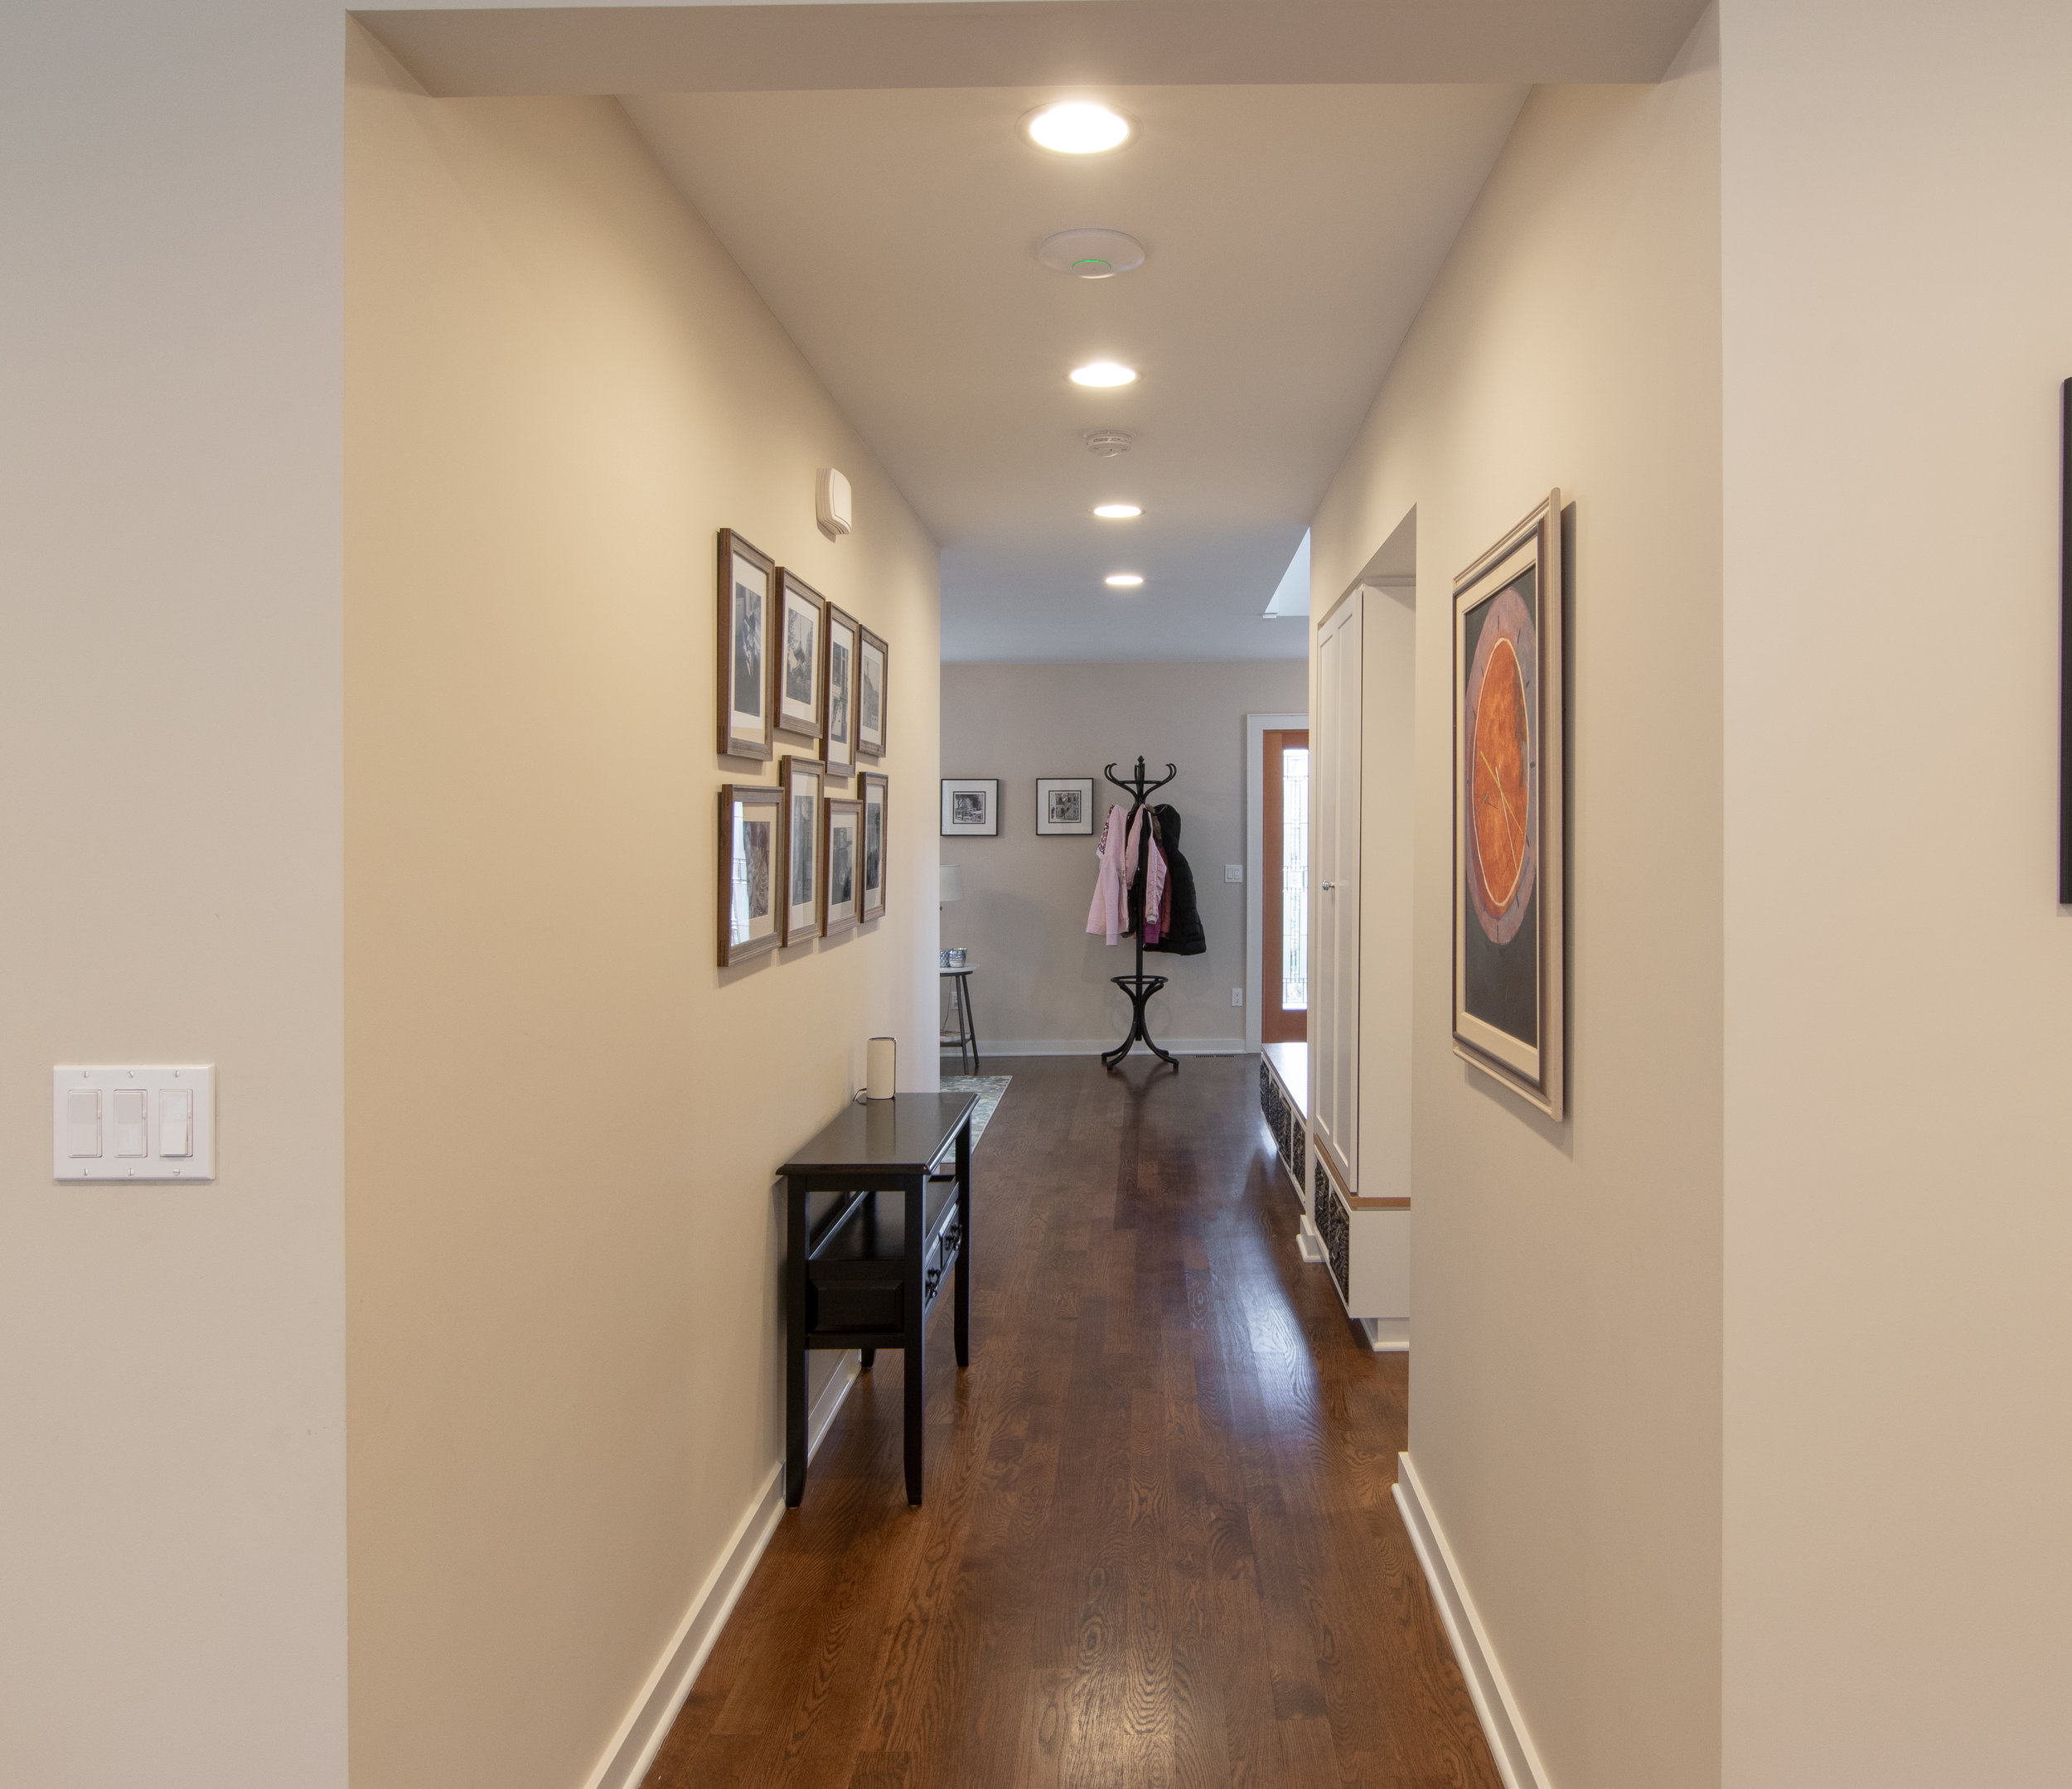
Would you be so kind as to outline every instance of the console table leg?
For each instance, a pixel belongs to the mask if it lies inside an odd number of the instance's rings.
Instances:
[[[957,1218],[960,1240],[955,1269],[954,1293],[954,1341],[956,1361],[960,1369],[969,1367],[970,1266],[972,1249],[971,1184],[971,1128],[969,1119],[957,1134],[956,1150]]]
[[[874,1360],[875,1349],[861,1349],[859,1352],[859,1371],[867,1372],[871,1371]]]
[[[904,1453],[907,1488],[910,1506],[922,1504],[925,1435],[923,1419],[925,1306],[923,1293],[925,1173],[912,1177],[906,1188],[904,1397]]]
[[[806,1187],[803,1177],[790,1177],[787,1181],[788,1237],[787,1313],[786,1414],[787,1419],[786,1499],[788,1506],[797,1507],[802,1500],[807,1465],[806,1341]]]

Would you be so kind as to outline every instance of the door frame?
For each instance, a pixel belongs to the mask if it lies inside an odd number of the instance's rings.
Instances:
[[[1246,859],[1246,973],[1244,1016],[1246,1048],[1255,1054],[1261,1048],[1262,950],[1263,940],[1263,786],[1259,767],[1263,752],[1263,736],[1267,731],[1310,728],[1308,713],[1261,713],[1245,715]]]

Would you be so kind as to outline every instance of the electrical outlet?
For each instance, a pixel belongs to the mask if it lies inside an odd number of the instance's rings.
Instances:
[[[1227,863],[1224,867],[1224,879],[1227,883],[1241,883],[1243,880],[1243,865]]]
[[[1232,993],[1232,1005],[1235,1008],[1241,1008],[1243,1004],[1243,989],[1240,987],[1233,987]]]

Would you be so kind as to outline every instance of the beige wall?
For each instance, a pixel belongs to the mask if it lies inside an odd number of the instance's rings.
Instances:
[[[718,244],[680,202],[611,100],[426,101],[387,89],[361,41],[347,109],[346,839],[351,1743],[356,1784],[564,1788],[583,1780],[781,1455],[780,1210],[770,1171],[859,1085],[865,1037],[895,1032],[909,1085],[933,1085],[937,550]],[[891,912],[856,934],[716,969],[716,788],[770,772],[714,755],[714,535],[726,524],[792,565],[890,641]],[[853,479],[859,532],[837,546],[814,528],[814,469],[831,463]]]
[[[1413,1139],[1416,1378],[1411,1448],[1554,1782],[1590,1789],[1674,1789],[1717,1782],[1719,1762],[1721,861],[1718,80],[1709,16],[1662,87],[1537,90],[1314,525],[1313,607],[1319,615],[1414,507],[1417,529]],[[1455,1059],[1449,1045],[1451,578],[1556,485],[1575,508],[1570,871],[1570,1120],[1556,1126]]]
[[[339,14],[314,7],[15,1],[0,10],[0,1782],[49,1789],[149,1782],[165,1789],[340,1789],[345,1780],[339,479]],[[69,1061],[215,1063],[220,1174],[209,1187],[89,1188],[52,1183],[51,1068]]]
[[[1051,1051],[1109,1047],[1129,1031],[1130,1003],[1108,980],[1134,968],[1134,948],[1085,931],[1096,877],[1095,839],[1035,836],[1034,780],[1040,776],[1094,777],[1096,834],[1120,792],[1101,778],[1108,762],[1126,773],[1140,754],[1153,775],[1174,762],[1180,774],[1157,799],[1171,802],[1182,817],[1179,849],[1193,871],[1208,950],[1197,957],[1148,953],[1145,969],[1169,978],[1149,1008],[1150,1028],[1159,1041],[1242,1048],[1244,1012],[1231,1004],[1232,989],[1245,985],[1245,887],[1223,882],[1223,865],[1245,863],[1245,714],[1305,711],[1306,670],[1301,660],[1149,665],[946,665],[942,668],[942,775],[1000,778],[1003,815],[998,839],[942,839],[942,861],[961,868],[965,898],[942,912],[942,940],[971,951],[973,1007],[984,1047],[1031,1043]]]
[[[1736,1789],[2062,1782],[2072,1748],[2072,1560],[2063,1489],[2072,1478],[2072,914],[2055,905],[2060,383],[2072,370],[2072,235],[2065,226],[2072,150],[2072,11],[2054,0],[1991,0],[1964,9],[1900,0],[1876,12],[1736,0],[1726,32],[1726,1781]]]

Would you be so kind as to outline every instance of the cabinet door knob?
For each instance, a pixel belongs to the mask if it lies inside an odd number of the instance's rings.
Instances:
[[[1327,881],[1320,882],[1320,889],[1324,892],[1332,892],[1334,887],[1333,882]]]

